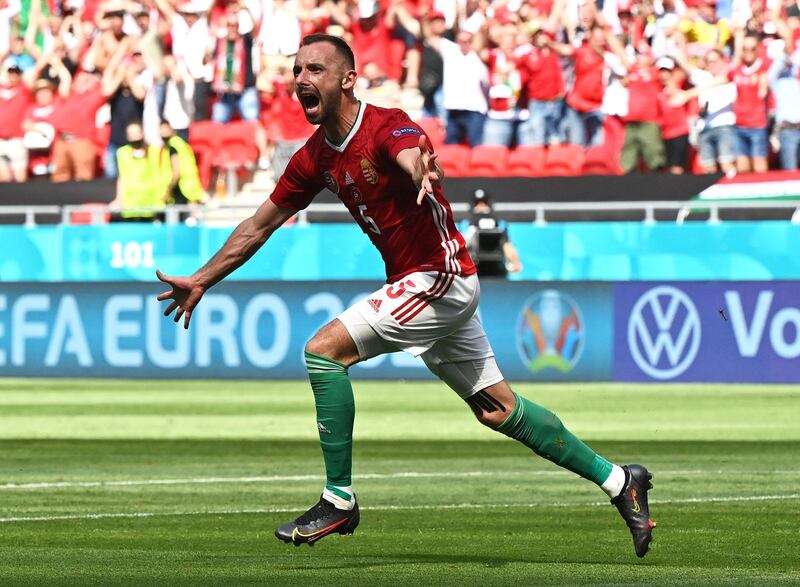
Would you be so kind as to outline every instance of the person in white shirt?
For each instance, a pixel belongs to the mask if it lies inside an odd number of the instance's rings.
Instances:
[[[727,73],[728,64],[721,52],[713,48],[699,61],[697,66],[690,65],[684,53],[676,52],[673,57],[676,63],[688,73],[690,82],[695,88],[675,96],[673,103],[678,105],[696,96],[700,107],[700,118],[698,122],[698,148],[701,165],[706,173],[716,173],[718,164],[724,174],[730,175],[736,173],[736,141],[734,104],[737,94],[736,85],[729,80]]]
[[[428,40],[432,47],[440,52],[443,62],[443,104],[447,113],[446,144],[460,144],[465,142],[470,146],[481,145],[488,104],[486,92],[488,85],[488,69],[473,47],[473,34],[462,30],[457,36],[455,43],[443,37],[429,36]]]

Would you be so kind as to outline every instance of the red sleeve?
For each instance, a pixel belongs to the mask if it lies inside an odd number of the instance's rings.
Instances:
[[[270,197],[273,202],[278,206],[285,209],[299,210],[307,207],[318,193],[324,188],[323,178],[313,173],[313,167],[310,163],[310,158],[307,144],[293,155],[289,162],[285,171],[279,180]]]
[[[393,110],[387,117],[385,123],[376,131],[376,144],[380,145],[379,149],[387,154],[391,160],[395,160],[399,152],[405,149],[413,148],[418,146],[420,136],[425,134],[421,127],[412,121],[405,112],[398,110]]]

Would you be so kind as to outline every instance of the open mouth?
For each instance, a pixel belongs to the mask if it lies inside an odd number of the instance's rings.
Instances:
[[[320,105],[320,101],[319,97],[315,94],[309,93],[304,93],[299,96],[302,105],[307,116],[312,116],[318,113]]]

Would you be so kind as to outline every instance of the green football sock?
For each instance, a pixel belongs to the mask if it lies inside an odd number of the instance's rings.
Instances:
[[[536,454],[597,484],[601,485],[610,475],[613,465],[605,459],[601,457],[568,430],[554,413],[514,393],[516,404],[511,413],[497,430],[531,448]]]
[[[305,360],[315,400],[318,430],[327,474],[326,488],[343,499],[350,500],[352,495],[339,488],[349,488],[352,483],[351,475],[352,463],[352,437],[355,408],[352,388],[345,365],[335,360],[313,353],[305,352]]]

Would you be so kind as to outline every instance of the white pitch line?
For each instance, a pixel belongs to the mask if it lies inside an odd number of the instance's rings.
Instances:
[[[299,512],[302,508],[264,508],[229,510],[208,510],[177,512],[141,512],[99,513],[41,516],[0,517],[0,524],[5,523],[40,522],[82,520],[99,520],[104,519],[199,516],[206,515],[212,516],[235,515],[289,513]],[[577,503],[573,504],[561,502],[518,504],[473,504],[469,503],[430,505],[391,505],[365,506],[360,509],[367,511],[449,510],[466,509],[525,509],[555,507],[586,507],[609,506],[607,501]],[[657,500],[651,500],[651,503],[662,505],[677,504],[773,501],[795,500],[800,499],[800,493],[780,495],[728,496],[715,496],[704,498],[692,498]]]
[[[0,490],[26,490],[72,488],[114,487],[204,484],[248,483],[259,483],[301,481],[316,481],[325,479],[322,475],[287,475],[280,476],[211,477],[175,479],[158,479],[103,481],[51,482],[9,483],[0,485]],[[411,471],[386,474],[375,473],[359,474],[355,475],[359,479],[431,478],[463,478],[502,475],[532,474],[541,475],[560,475],[561,471],[503,472],[477,471],[467,472],[415,472]]]
[[[0,484],[0,490],[14,491],[80,488],[102,488],[148,486],[169,486],[174,485],[287,482],[298,481],[318,481],[324,478],[320,475],[276,475],[272,476],[210,477],[167,479],[113,480],[109,481],[72,481],[13,483]],[[356,480],[374,480],[404,478],[452,478],[530,476],[530,477],[569,476],[568,472],[557,470],[547,471],[479,471],[457,472],[402,472],[385,474],[377,473],[355,474]],[[727,474],[731,471],[694,469],[695,470],[676,470],[656,471],[658,476],[670,476]],[[800,471],[782,471],[783,474],[800,475]]]

